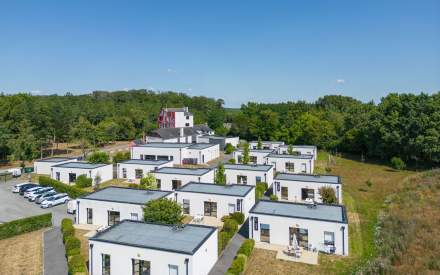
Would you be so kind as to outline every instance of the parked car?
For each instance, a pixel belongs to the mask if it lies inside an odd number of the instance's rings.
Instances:
[[[36,198],[35,202],[38,204],[42,204],[40,203],[42,202],[50,197],[54,196],[58,194],[55,190],[52,190],[43,194],[37,198]]]
[[[29,183],[29,184],[22,186],[19,187],[19,194],[23,196],[25,192],[31,189],[32,188],[38,187],[39,185],[31,183]]]
[[[67,213],[71,214],[75,214],[76,213],[77,201],[75,200],[70,200],[67,205]]]
[[[22,183],[20,183],[15,185],[11,187],[12,192],[15,193],[19,193],[21,187],[25,187],[23,186],[28,185],[32,183],[26,182]]]
[[[54,196],[48,198],[42,202],[40,207],[43,208],[47,208],[55,206],[60,204],[67,203],[70,199],[66,193],[61,193],[63,194],[58,194]]]
[[[44,188],[45,187],[38,186],[37,187],[31,188],[27,190],[24,194],[24,198],[28,198],[29,196],[35,192],[36,192]]]
[[[43,187],[45,188],[39,189],[39,190],[32,193],[28,196],[28,200],[31,201],[31,202],[36,200],[36,198],[37,198],[43,194],[47,193],[48,192],[53,190],[53,187]]]

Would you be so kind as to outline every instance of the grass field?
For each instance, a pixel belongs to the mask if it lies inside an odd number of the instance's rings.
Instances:
[[[25,274],[34,275],[43,274],[43,252],[42,248],[43,236],[43,232],[47,229],[43,229],[28,233],[5,239],[0,241],[0,274],[17,275]]]
[[[396,171],[386,165],[374,163],[366,163],[352,157],[332,157],[330,163],[328,153],[320,152],[315,168],[317,173],[326,173],[326,166],[331,168],[330,174],[342,176],[343,188],[343,200],[348,212],[349,226],[349,257],[320,255],[319,266],[308,266],[301,264],[275,260],[270,251],[264,251],[256,250],[248,261],[254,264],[249,264],[245,274],[264,274],[262,270],[287,270],[281,274],[344,274],[351,273],[358,267],[376,254],[374,243],[374,230],[379,211],[384,207],[384,202],[387,196],[399,190],[403,185],[406,179],[417,173],[410,171]],[[285,264],[288,268],[279,267]]]

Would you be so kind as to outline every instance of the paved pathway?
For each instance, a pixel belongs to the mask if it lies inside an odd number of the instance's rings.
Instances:
[[[67,263],[65,256],[65,249],[62,240],[62,235],[59,227],[54,227],[44,233],[44,275],[63,275],[68,274]]]

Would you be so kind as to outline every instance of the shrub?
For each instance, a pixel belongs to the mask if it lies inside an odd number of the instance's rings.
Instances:
[[[232,164],[236,164],[236,160],[233,158],[232,158],[228,160],[228,163]]]
[[[232,144],[228,143],[227,143],[225,147],[225,153],[228,154],[232,154],[230,153],[234,152],[235,148]]]
[[[130,158],[130,151],[126,151],[122,152],[117,152],[113,157],[113,163],[117,164],[115,163],[121,162],[125,160],[129,160]]]
[[[67,193],[70,198],[75,198],[88,194],[89,192],[80,189],[74,186],[70,186],[58,181],[54,180],[49,177],[45,176],[40,176],[39,179],[39,185],[43,187],[50,186],[54,188],[56,192],[63,193]]]
[[[233,219],[240,225],[244,223],[244,219],[245,217],[243,213],[239,212],[235,212],[231,214],[230,213],[230,217]]]
[[[333,204],[338,203],[336,196],[335,191],[333,188],[326,186],[322,186],[324,187],[319,188],[319,193],[321,196],[323,203],[329,204]]]
[[[79,248],[76,248],[72,249],[68,250],[67,249],[66,254],[68,257],[76,255],[80,255],[80,253],[81,249]]]
[[[229,219],[225,219],[223,226],[223,230],[232,234],[234,234],[238,229],[238,225],[237,221],[231,218],[227,218]]]
[[[130,183],[128,186],[129,188],[142,189],[146,189],[146,185],[143,185],[134,183]]]
[[[87,161],[90,163],[109,163],[109,154],[105,152],[95,151],[96,152],[92,152],[87,158]]]
[[[398,170],[402,170],[406,168],[406,164],[405,163],[401,158],[397,157],[392,157],[390,163],[391,161],[391,165],[394,169]]]
[[[246,239],[241,246],[237,252],[237,254],[243,254],[249,257],[254,247],[255,243],[256,242],[252,239]]]
[[[81,175],[76,179],[75,186],[79,188],[84,188],[92,186],[92,182],[93,180],[85,175]]]
[[[64,218],[63,220],[62,218],[61,224],[61,228],[63,231],[63,228],[69,227],[73,227],[73,222],[72,220],[68,218]]]
[[[157,184],[155,176],[151,173],[148,173],[144,176],[146,177],[141,178],[140,183],[142,187],[140,188],[143,189],[157,189]]]
[[[67,236],[65,243],[65,247],[66,251],[68,251],[72,249],[76,249],[81,247],[81,243],[79,239],[73,236],[69,236],[68,238]]]
[[[70,236],[74,236],[75,230],[73,226],[69,226],[61,229],[63,236],[63,237],[64,242],[66,238]]]
[[[86,271],[85,262],[83,256],[79,255],[74,255],[69,259],[68,264],[68,270],[69,274],[73,274]]]
[[[266,182],[260,182],[256,184],[255,194],[256,200],[260,200],[263,196],[268,187]]]
[[[326,168],[325,166],[325,170],[328,174],[329,173],[332,171],[332,168],[328,166]]]
[[[371,179],[369,179],[366,181],[366,185],[369,187],[373,186],[372,185],[372,183]]]
[[[52,226],[52,213],[48,213],[42,215],[34,216],[5,223],[0,225],[0,240],[4,239],[25,233],[35,231],[43,228]]]
[[[232,237],[232,235],[227,232],[223,231],[221,231],[218,235],[218,250],[219,254],[224,250],[227,245],[229,241]]]
[[[144,209],[144,220],[147,222],[161,223],[168,224],[177,224],[181,223],[182,219],[183,219],[181,206],[173,200],[165,199],[167,198],[161,198],[163,199],[152,200],[146,203]]]
[[[229,269],[228,270],[229,273],[240,275],[244,270],[247,259],[246,255],[242,254],[239,254],[233,261]]]
[[[270,200],[274,201],[278,201],[278,197],[274,194],[271,194],[270,196]]]

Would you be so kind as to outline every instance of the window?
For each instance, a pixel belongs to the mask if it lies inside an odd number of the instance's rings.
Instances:
[[[186,116],[186,119],[189,120],[189,116]]]
[[[280,182],[275,182],[276,186],[276,189],[279,193],[280,189]]]
[[[183,199],[183,213],[186,214],[190,214],[190,201],[186,199]]]
[[[239,199],[237,199],[237,212],[241,212],[241,200]]]
[[[156,181],[157,189],[160,190],[161,188],[161,180],[160,179],[156,179]]]
[[[145,155],[145,160],[155,160],[156,158],[156,156],[154,155]]]
[[[257,156],[250,156],[249,159],[250,162],[253,163],[257,163]]]
[[[76,181],[76,174],[74,173],[69,173],[69,183],[72,183]]]
[[[174,190],[181,187],[182,183],[181,180],[172,180],[172,189]]]
[[[304,200],[309,199],[307,198],[314,199],[315,195],[314,189],[302,188],[301,191],[301,199]]]
[[[301,170],[302,173],[306,173],[307,169],[307,166],[304,162],[301,166],[302,169]]]
[[[157,158],[157,160],[167,160],[170,158],[166,155],[158,155]]]
[[[254,230],[258,231],[258,227],[259,229],[258,224],[259,224],[258,221],[258,217],[254,217]]]
[[[237,175],[237,182],[238,184],[242,184],[246,185],[247,183],[247,176],[245,176]]]
[[[114,211],[108,211],[108,225],[111,226],[116,224],[120,222],[120,212]]]
[[[137,221],[138,219],[138,213],[131,213],[131,220],[133,220]]]
[[[256,182],[259,183],[260,183],[262,178],[260,176],[256,176]]]
[[[189,123],[185,123],[185,126],[188,127],[189,127]]]
[[[204,204],[204,216],[208,216],[217,217],[217,203],[215,202],[209,202],[205,201]]]
[[[127,169],[126,168],[122,168],[122,176],[123,178],[127,178]]]
[[[143,176],[143,170],[141,169],[135,169],[135,178],[137,179],[141,179]]]
[[[169,275],[178,275],[178,266],[174,265],[169,265]]]
[[[87,216],[87,224],[93,224],[93,209],[91,208],[86,208]]]
[[[286,162],[285,164],[285,168],[287,172],[293,172],[295,171],[294,164],[295,163]]]
[[[268,224],[261,224],[260,227],[261,228],[260,233],[260,240],[261,242],[265,242],[270,243],[270,225]]]
[[[111,269],[110,264],[111,266],[111,262],[110,255],[106,254],[102,254],[102,275],[110,275]]]
[[[142,154],[140,154],[140,159],[143,160],[144,160],[144,155]]]
[[[237,160],[238,163],[242,163],[242,156],[240,155],[238,155]]]
[[[334,232],[329,232],[325,231],[324,234],[324,245],[334,246],[335,242],[335,237]]]
[[[228,204],[228,210],[229,214],[231,214],[235,212],[235,204]]]
[[[281,187],[281,199],[288,200],[288,187]]]
[[[151,275],[151,265],[150,261],[146,261],[137,259],[132,259],[132,275]]]
[[[59,181],[60,181],[60,172],[56,172],[56,180]]]

